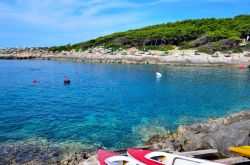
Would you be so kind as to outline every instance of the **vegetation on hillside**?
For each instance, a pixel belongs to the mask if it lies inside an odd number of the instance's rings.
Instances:
[[[180,21],[173,23],[172,22],[143,28],[135,30],[130,30],[126,32],[120,32],[105,36],[99,38],[76,44],[54,47],[49,48],[52,51],[68,51],[73,49],[78,51],[82,51],[92,47],[103,46],[106,48],[118,49],[122,48],[123,49],[132,47],[136,47],[142,50],[156,49],[166,51],[175,47],[173,46],[178,46],[182,49],[196,48],[201,51],[213,53],[215,51],[220,51],[232,49],[233,50],[241,51],[238,45],[245,38],[250,34],[250,15],[242,15],[232,18],[218,19],[212,18],[206,19],[188,20]]]

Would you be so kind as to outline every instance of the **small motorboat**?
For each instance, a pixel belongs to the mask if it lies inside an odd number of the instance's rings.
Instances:
[[[125,156],[121,156],[115,153],[105,150],[98,150],[98,161],[100,165],[144,165],[144,164],[139,162],[139,161],[133,159]]]
[[[156,72],[156,78],[158,78],[158,79],[162,77],[162,74],[158,72]]]
[[[238,154],[242,156],[244,156],[250,158],[250,146],[244,146],[242,147],[230,147],[229,150],[230,151]]]
[[[127,150],[127,152],[128,156],[137,160],[145,164],[150,165],[223,165],[223,164],[205,160],[183,156],[162,152],[154,152],[146,150],[137,149],[133,148],[131,148]]]

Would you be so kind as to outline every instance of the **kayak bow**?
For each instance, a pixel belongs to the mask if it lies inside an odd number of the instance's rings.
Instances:
[[[98,161],[100,165],[145,165],[135,160],[125,156],[121,156],[115,153],[109,151],[103,150],[98,150]]]
[[[218,163],[201,159],[193,158],[188,157],[175,154],[173,154],[162,152],[154,152],[146,150],[131,148],[127,150],[128,156],[137,160],[145,164],[150,165],[223,165],[220,163]]]
[[[230,151],[238,154],[242,156],[244,156],[250,158],[250,146],[244,146],[242,147],[230,147],[229,150]]]

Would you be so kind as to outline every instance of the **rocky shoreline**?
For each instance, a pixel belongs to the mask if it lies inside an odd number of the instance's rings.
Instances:
[[[250,146],[250,110],[245,110],[225,117],[219,118],[212,118],[206,123],[199,123],[189,126],[180,126],[176,132],[173,132],[166,135],[155,135],[147,142],[143,148],[148,148],[152,150],[160,150],[162,149],[175,152],[195,151],[199,150],[212,149],[217,149],[221,155],[220,156],[224,157],[239,156],[228,151],[228,148],[234,146]],[[88,160],[84,160],[79,164],[90,163],[88,164],[94,163],[97,161],[95,153],[93,151],[93,156]],[[74,160],[74,157],[71,157],[70,161]],[[71,163],[67,164],[71,165]]]
[[[157,135],[151,138],[146,144],[148,145],[152,145],[152,149],[166,149],[174,151],[193,151],[205,149],[217,149],[218,151],[226,156],[230,156],[233,154],[228,151],[228,147],[237,146],[250,146],[250,110],[247,111],[242,111],[238,113],[233,114],[229,116],[220,118],[212,118],[206,123],[201,123],[195,124],[191,126],[180,126],[177,131],[178,132],[171,133],[167,135]]]
[[[104,49],[103,47],[99,47],[95,48],[92,48],[85,51],[75,51],[51,52],[46,48],[12,48],[0,49],[0,59],[30,59],[53,60],[67,61],[80,62],[86,62],[109,63],[113,63],[136,64],[156,64],[179,65],[187,65],[210,66],[237,66],[241,65],[248,66],[250,62],[249,52],[239,53],[228,53],[224,54],[220,52],[217,52],[213,55],[203,53],[199,53],[195,50],[180,50],[176,49],[168,52],[156,51],[149,51],[145,52],[137,50],[136,48],[132,48],[125,50],[120,50],[112,51],[108,49]]]
[[[216,149],[225,156],[232,156],[232,153],[228,152],[227,148],[233,146],[237,146],[250,145],[250,110],[246,111],[242,111],[225,117],[208,119],[210,120],[206,123],[200,123],[189,126],[180,126],[177,131],[166,135],[154,135],[149,141],[144,144],[153,150],[158,150],[163,149],[171,151],[193,151],[205,149]],[[27,164],[31,165],[44,164],[82,165],[84,161],[93,156],[96,155],[97,148],[84,148],[80,151],[71,153],[69,152],[65,152],[65,148],[58,146],[51,146],[51,144],[47,142],[39,141],[39,143],[34,143],[24,142],[20,143],[0,144],[0,165],[5,164]]]

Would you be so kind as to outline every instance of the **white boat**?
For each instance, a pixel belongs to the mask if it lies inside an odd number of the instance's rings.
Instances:
[[[156,78],[161,78],[162,76],[162,74],[158,72],[156,72]]]

